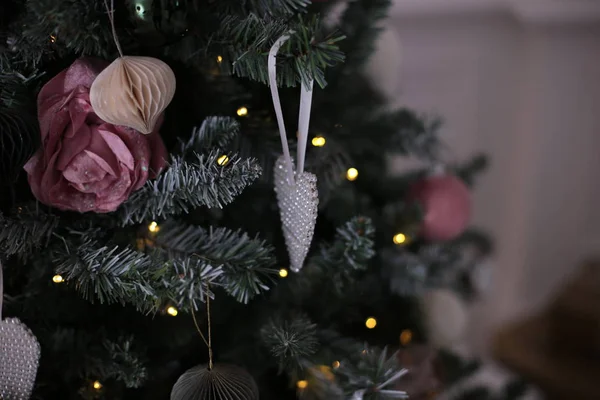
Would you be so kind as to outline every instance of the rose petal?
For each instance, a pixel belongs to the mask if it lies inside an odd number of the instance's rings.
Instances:
[[[82,184],[99,181],[105,177],[107,173],[110,173],[113,177],[116,173],[102,160],[96,155],[86,150],[76,156],[69,166],[62,173],[65,179],[74,184]]]
[[[130,151],[122,140],[117,135],[106,130],[101,128],[98,132],[112,151],[119,161],[129,168],[130,170],[134,170],[134,160],[132,155]]]

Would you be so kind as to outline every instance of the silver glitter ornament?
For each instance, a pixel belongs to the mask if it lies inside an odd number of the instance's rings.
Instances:
[[[208,365],[201,365],[191,368],[182,375],[175,384],[172,390],[170,400],[259,400],[259,395],[258,386],[251,375],[243,369],[234,365],[224,364],[215,364],[211,370],[208,369]]]
[[[275,180],[275,190],[277,197],[284,234],[290,260],[290,269],[295,272],[299,272],[303,265],[313,237],[318,213],[318,201],[317,179],[314,174],[306,172],[294,175],[295,183],[290,184],[287,164],[284,155],[276,161],[274,174]]]
[[[36,377],[40,354],[40,346],[36,338],[30,330],[18,318],[8,318],[0,322],[0,398],[7,400],[25,400],[30,398],[32,392]]]

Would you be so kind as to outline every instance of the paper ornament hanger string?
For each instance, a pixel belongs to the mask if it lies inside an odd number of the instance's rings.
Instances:
[[[279,129],[283,152],[287,166],[288,176],[288,183],[295,184],[292,163],[287,140],[287,137],[281,104],[278,89],[276,75],[276,57],[282,45],[290,38],[289,34],[285,34],[276,41],[270,50],[268,60],[268,69],[270,88]],[[310,119],[314,81],[311,79],[307,85],[303,80],[302,82],[298,126],[297,175],[304,171],[305,159]],[[295,33],[290,30],[290,34]]]
[[[212,337],[211,315],[210,306],[210,287],[207,283],[206,303],[207,319],[208,341],[199,326],[198,322],[195,315],[193,302],[190,300],[191,307],[191,311],[194,324],[199,334],[204,342],[208,348],[209,356],[209,360],[208,369],[211,370],[213,369],[213,360]]]
[[[116,31],[116,29],[114,19],[114,12],[115,14],[114,5],[114,0],[111,0],[110,9],[107,0],[104,0],[105,7],[106,7],[111,25],[113,37],[114,40],[118,51],[120,55],[120,57],[124,57],[122,50]]]

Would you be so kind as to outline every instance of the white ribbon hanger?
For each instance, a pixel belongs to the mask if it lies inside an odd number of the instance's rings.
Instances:
[[[268,60],[268,69],[270,88],[279,129],[283,152],[286,161],[288,173],[288,184],[295,184],[291,158],[289,150],[281,103],[278,91],[276,75],[276,57],[282,45],[290,38],[289,34],[295,33],[291,30],[290,33],[282,36],[276,41],[270,50]],[[312,78],[307,85],[302,80],[298,126],[298,136],[297,167],[296,174],[301,174],[304,170],[307,142],[311,110],[314,81]]]

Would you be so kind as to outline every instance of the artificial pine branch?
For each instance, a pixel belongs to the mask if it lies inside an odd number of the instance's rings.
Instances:
[[[272,281],[272,277],[279,272],[273,268],[276,261],[273,253],[274,249],[265,242],[255,238],[251,238],[245,233],[238,231],[232,231],[225,228],[211,228],[207,229],[179,222],[171,221],[160,226],[162,227],[156,239],[156,245],[174,255],[182,257],[196,257],[206,263],[222,270],[222,274],[213,282],[212,286],[220,286],[229,294],[242,303],[246,303],[255,296],[269,289],[268,283]]]
[[[289,34],[290,38],[282,47],[278,56],[279,61],[277,78],[279,86],[295,87],[299,82],[313,79],[322,88],[326,86],[324,75],[324,70],[344,61],[345,57],[336,43],[344,39],[344,35],[334,34],[320,37],[320,22],[317,17],[307,18],[299,17],[291,22],[287,19],[266,17],[262,18],[255,14],[251,14],[245,17],[228,16],[223,20],[218,31],[211,37],[211,43],[227,50],[227,59],[232,60],[232,72],[236,75],[249,78],[266,84],[268,80],[267,57],[270,48],[277,39],[284,34]]]
[[[45,212],[40,209],[35,209],[24,207],[20,207],[16,214],[9,217],[0,213],[0,251],[3,255],[8,256],[17,255],[25,259],[35,255],[35,250],[40,248],[47,243],[55,228],[58,226],[59,218]]]
[[[180,154],[186,154],[191,152],[202,153],[215,147],[223,149],[239,134],[240,128],[240,124],[234,118],[230,117],[212,116],[205,119],[200,127],[194,129],[191,136],[187,142],[180,141]]]
[[[278,319],[272,319],[261,328],[260,335],[263,342],[267,347],[269,351],[278,361],[280,373],[286,371],[292,375],[298,370],[302,369],[305,363],[305,359],[315,354],[320,346],[317,337],[317,326],[306,317],[300,316],[290,320]]]
[[[123,224],[139,223],[151,219],[162,219],[166,217],[188,212],[192,209],[202,206],[221,208],[232,201],[242,190],[259,177],[261,170],[256,160],[252,159],[241,159],[236,155],[230,155],[227,162],[216,162],[224,154],[214,150],[208,154],[195,154],[193,162],[184,161],[181,156],[173,158],[169,169],[161,174],[156,180],[148,181],[141,189],[134,193],[130,197],[121,207],[119,211]]]

